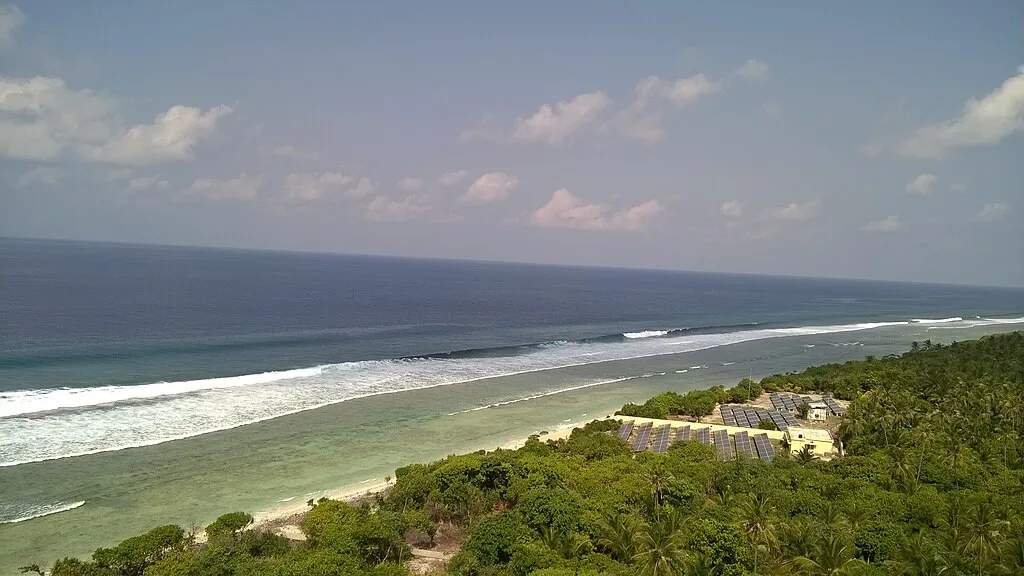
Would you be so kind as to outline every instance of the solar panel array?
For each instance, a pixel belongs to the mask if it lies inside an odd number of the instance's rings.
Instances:
[[[743,431],[735,434],[736,454],[751,458],[755,457],[750,438],[747,432]]]
[[[748,428],[757,428],[760,422],[769,420],[773,422],[779,430],[786,431],[790,426],[798,424],[796,418],[790,413],[786,411],[770,410],[764,408],[738,405],[724,405],[720,407],[724,425]]]
[[[714,444],[718,453],[720,458],[724,459],[728,459],[734,456],[729,436],[727,430],[715,430],[713,436]]]
[[[632,448],[633,452],[640,452],[646,450],[650,437],[653,425],[650,423],[643,423],[637,430],[637,435],[633,443]]]
[[[769,440],[767,434],[758,434],[753,436],[753,441],[759,457],[762,461],[770,461],[774,459],[775,455],[774,449]]]
[[[691,437],[690,426],[684,426],[678,430],[676,442],[690,441]]]
[[[623,423],[618,433],[618,437],[624,441],[627,441],[631,434],[634,426],[634,421],[631,420]]]
[[[822,400],[833,414],[837,416],[841,416],[844,411],[842,407],[836,402],[834,398],[830,396],[825,396]]]
[[[696,435],[696,439],[703,444],[707,445],[711,445],[710,428],[705,427],[697,430]]]
[[[795,413],[801,404],[813,402],[809,396],[800,396],[792,394],[780,393],[774,393],[769,396],[773,405],[778,410],[791,412]]]
[[[670,432],[671,430],[670,425],[666,424],[658,428],[656,433],[653,448],[654,453],[665,453],[668,447],[670,440]]]

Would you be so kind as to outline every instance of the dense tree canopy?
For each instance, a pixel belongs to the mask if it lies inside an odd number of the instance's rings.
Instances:
[[[90,561],[64,559],[53,566],[53,575],[135,576],[405,574],[409,549],[403,536],[412,527],[433,537],[440,522],[463,526],[468,538],[447,567],[450,574],[507,576],[820,574],[935,575],[1024,574],[1024,334],[1013,333],[945,346],[914,344],[906,355],[808,368],[802,372],[681,395],[670,392],[622,409],[623,414],[663,417],[669,414],[707,415],[720,401],[742,401],[765,390],[822,391],[853,400],[838,430],[848,450],[845,457],[825,462],[780,458],[771,463],[741,459],[721,462],[710,448],[691,441],[673,445],[666,454],[630,453],[624,442],[608,432],[619,425],[613,421],[595,422],[574,431],[568,439],[546,443],[534,436],[519,450],[472,453],[397,469],[395,486],[372,505],[357,507],[327,499],[315,503],[301,525],[308,540],[299,544],[249,528],[248,515],[227,515],[211,526],[209,543],[195,544],[177,527],[162,527],[95,553]]]

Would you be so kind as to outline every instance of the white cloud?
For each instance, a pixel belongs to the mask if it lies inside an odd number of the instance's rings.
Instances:
[[[242,173],[239,177],[225,180],[209,179],[197,179],[187,188],[181,192],[181,198],[188,199],[218,201],[236,201],[255,200],[259,195],[259,191],[263,182],[262,177],[257,177]]]
[[[679,79],[669,84],[665,88],[665,95],[667,99],[679,106],[684,106],[698,101],[701,97],[719,92],[722,87],[721,83],[709,80],[703,73],[686,78]]]
[[[17,33],[25,22],[25,16],[17,6],[13,4],[0,5],[0,47],[6,44],[12,44],[15,42]]]
[[[862,229],[864,232],[893,232],[901,230],[904,227],[898,215],[890,215],[883,219],[867,223]]]
[[[191,159],[192,151],[198,141],[212,133],[218,120],[232,111],[228,106],[217,106],[204,113],[199,108],[176,106],[157,116],[154,124],[141,124],[125,129],[118,113],[116,101],[109,96],[90,90],[71,90],[61,78],[47,77],[19,78],[0,76],[0,156],[31,160],[51,160],[70,148],[89,161],[134,165],[152,164]]]
[[[268,155],[291,158],[301,160],[314,161],[319,159],[319,153],[315,151],[300,149],[290,145],[273,147],[261,146],[257,151],[262,155]]]
[[[128,188],[135,193],[152,189],[161,190],[166,190],[170,185],[168,181],[162,179],[158,176],[146,176],[133,178],[128,181]]]
[[[655,97],[660,96],[663,88],[663,81],[657,76],[650,76],[639,81],[634,90],[635,94],[633,102],[627,107],[618,113],[612,121],[612,125],[616,127],[621,134],[631,139],[651,144],[659,141],[664,138],[663,115],[655,102],[651,102]]]
[[[83,143],[101,143],[113,136],[114,102],[110,97],[88,90],[70,90],[62,79],[45,77],[15,78],[0,75],[0,156],[30,160],[48,160],[57,157],[68,146]]]
[[[129,165],[148,165],[191,160],[194,146],[200,140],[212,134],[219,120],[232,113],[232,108],[225,105],[213,107],[204,113],[200,108],[178,105],[157,116],[152,124],[138,124],[99,146],[88,146],[83,149],[83,155],[90,161]]]
[[[619,112],[611,121],[611,125],[627,138],[651,144],[662,140],[665,135],[664,121],[665,113],[663,102],[669,102],[681,107],[697,102],[700,98],[720,91],[722,86],[720,82],[711,81],[703,73],[671,81],[653,75],[640,80],[634,90],[634,100],[629,106]]]
[[[448,172],[441,175],[438,179],[438,183],[444,186],[452,186],[463,180],[467,175],[467,171],[462,169]]]
[[[357,180],[355,176],[340,172],[327,172],[323,173],[293,173],[286,176],[284,183],[285,196],[292,202],[303,203],[338,195],[343,195],[355,198],[359,198],[371,195],[376,188],[368,178],[362,178]]]
[[[608,205],[587,203],[563,188],[554,192],[549,202],[530,214],[530,223],[537,227],[597,230],[636,230],[645,228],[651,219],[662,211],[663,207],[658,200],[650,200],[614,213]]]
[[[397,185],[400,190],[407,192],[414,192],[420,190],[423,185],[423,178],[405,177],[398,181]]]
[[[505,135],[495,127],[493,116],[487,116],[474,127],[463,131],[458,138],[464,142],[478,140],[504,141],[508,142],[558,144],[598,120],[603,111],[612,102],[604,92],[596,91],[579,95],[570,100],[559,101],[553,105],[543,104],[538,111],[528,118],[518,118],[510,134]]]
[[[460,199],[466,203],[483,204],[500,200],[506,197],[509,192],[517,186],[519,182],[518,178],[509,175],[503,172],[491,172],[482,175],[474,181]]]
[[[923,173],[907,184],[906,189],[908,193],[916,195],[925,196],[931,194],[934,186],[940,179],[932,173]]]
[[[777,220],[798,221],[803,221],[811,219],[817,212],[821,204],[819,200],[812,200],[804,203],[791,203],[786,206],[773,209],[769,211],[769,216]]]
[[[345,192],[345,195],[351,198],[359,199],[367,197],[375,193],[379,186],[378,184],[367,177],[363,177],[358,180],[355,187],[351,188]]]
[[[24,173],[17,179],[16,186],[20,188],[25,186],[38,185],[54,186],[60,182],[63,178],[63,172],[59,169],[54,167],[38,166]]]
[[[769,73],[767,64],[761,61],[754,59],[749,59],[734,73],[740,78],[751,81],[762,82],[768,79]]]
[[[612,102],[604,92],[597,91],[578,95],[571,100],[558,102],[553,106],[545,104],[531,117],[518,119],[509,139],[516,142],[558,144],[573,134],[596,121],[602,112]]]
[[[1002,202],[985,203],[973,219],[978,222],[992,222],[1003,218],[1008,214],[1011,208],[1009,204]]]
[[[743,217],[744,205],[743,201],[734,200],[723,202],[720,208],[722,214],[730,218],[739,218]]]
[[[897,147],[898,152],[906,156],[925,158],[938,158],[959,148],[997,144],[1015,131],[1024,131],[1024,65],[1016,75],[1009,78],[997,89],[980,99],[971,98],[964,106],[960,116],[948,121],[919,128],[913,135]]]
[[[374,221],[389,222],[406,221],[427,214],[430,210],[429,206],[422,204],[421,199],[415,196],[409,196],[401,200],[394,200],[384,196],[376,196],[367,206],[364,213],[364,218]]]

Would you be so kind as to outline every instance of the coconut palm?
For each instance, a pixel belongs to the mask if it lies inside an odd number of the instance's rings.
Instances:
[[[884,563],[890,568],[892,573],[902,576],[942,576],[951,572],[951,568],[936,551],[934,547],[929,540],[925,531],[921,531],[909,538],[901,550],[900,559],[896,561],[888,561]]]
[[[672,483],[675,479],[673,475],[666,469],[662,461],[658,461],[646,472],[647,479],[650,483],[655,500],[656,506],[661,506],[664,502],[664,492]]]
[[[1024,533],[1018,534],[1007,540],[1004,546],[1002,556],[1002,560],[998,567],[999,572],[1008,576],[1024,576]]]
[[[620,513],[606,513],[600,523],[601,535],[598,541],[598,545],[607,551],[614,558],[621,561],[630,561],[637,552],[637,543],[642,523],[633,516]]]
[[[806,443],[796,455],[796,460],[801,463],[804,464],[817,460],[817,456],[815,456],[813,452]]]
[[[682,544],[682,517],[673,510],[661,521],[647,526],[640,531],[636,539],[636,551],[633,556],[633,560],[639,565],[641,576],[673,576],[685,574],[687,556]]]
[[[801,556],[793,559],[789,562],[799,573],[811,576],[842,576],[852,574],[858,569],[868,564],[861,560],[854,558],[854,548],[837,535],[828,535],[816,547],[814,557]]]
[[[976,557],[979,567],[979,574],[990,567],[994,558],[998,557],[1002,543],[1005,539],[1005,530],[1011,525],[1008,521],[999,517],[996,509],[990,500],[983,500],[977,504],[967,524],[968,540],[970,549]]]
[[[740,514],[740,527],[752,545],[754,562],[753,571],[757,573],[759,548],[764,547],[768,552],[773,548],[777,539],[776,527],[772,520],[775,509],[766,495],[756,493],[744,501]]]
[[[874,511],[861,499],[856,499],[844,512],[847,522],[855,534],[860,526],[874,515]]]

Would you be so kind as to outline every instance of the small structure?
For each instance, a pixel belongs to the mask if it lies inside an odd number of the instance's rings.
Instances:
[[[807,414],[807,419],[811,421],[822,422],[826,421],[830,409],[826,403],[822,401],[815,401],[808,404],[809,408]]]
[[[785,434],[785,440],[789,447],[790,451],[794,454],[801,452],[806,446],[813,455],[820,458],[829,459],[833,450],[833,439],[831,434],[828,430],[805,428],[797,428],[791,427]]]

